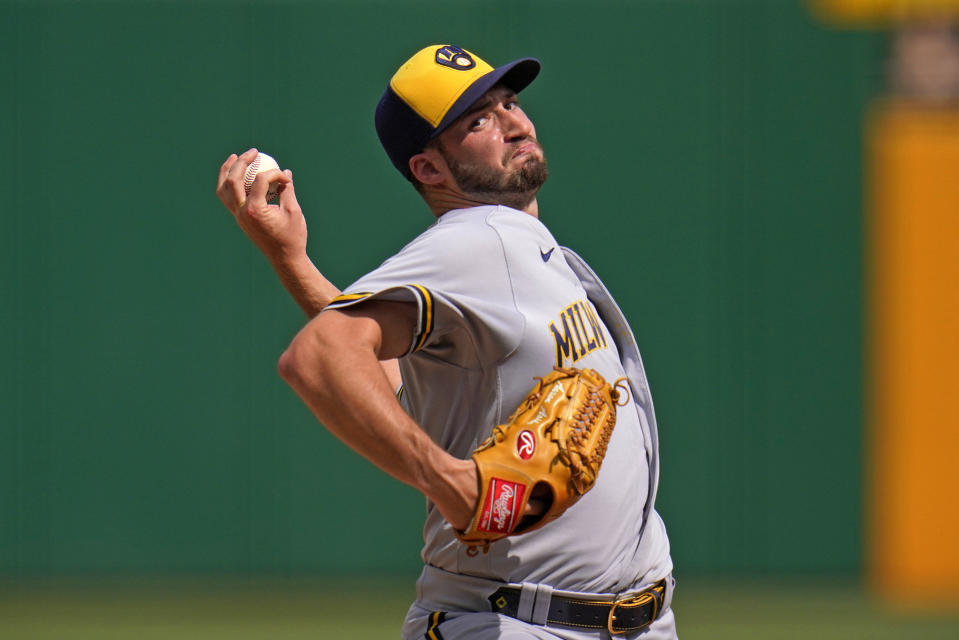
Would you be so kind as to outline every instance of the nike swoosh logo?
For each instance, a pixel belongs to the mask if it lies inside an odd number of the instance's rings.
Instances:
[[[552,247],[548,252],[543,252],[542,248],[541,250],[540,248],[541,259],[542,257],[543,262],[547,262],[550,258],[555,248],[556,247]]]

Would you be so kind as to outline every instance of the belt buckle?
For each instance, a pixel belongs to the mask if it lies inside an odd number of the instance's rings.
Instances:
[[[616,618],[615,614],[617,607],[623,606],[630,607],[640,606],[646,604],[649,600],[653,600],[653,611],[649,621],[645,626],[649,625],[656,619],[658,606],[655,596],[649,590],[632,596],[624,597],[618,597],[613,601],[608,615],[607,628],[608,632],[612,635],[618,635],[637,630],[643,627],[614,629],[614,625]]]

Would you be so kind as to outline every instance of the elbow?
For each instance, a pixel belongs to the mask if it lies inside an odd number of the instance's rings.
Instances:
[[[322,388],[325,381],[342,369],[342,363],[357,350],[357,342],[361,345],[366,344],[352,327],[347,316],[332,311],[321,313],[309,323],[297,334],[278,360],[277,370],[281,378],[297,391]]]
[[[277,365],[277,370],[281,378],[291,386],[297,388],[302,384],[308,372],[317,368],[316,358],[310,355],[315,351],[306,344],[309,340],[302,334],[295,338],[279,358]]]
[[[278,373],[283,380],[292,385],[294,379],[296,378],[299,365],[297,359],[293,343],[282,353],[277,364],[277,369]]]
[[[338,354],[337,331],[329,326],[329,319],[320,314],[297,334],[277,361],[277,371],[281,378],[297,391],[303,388],[313,386],[329,372]]]

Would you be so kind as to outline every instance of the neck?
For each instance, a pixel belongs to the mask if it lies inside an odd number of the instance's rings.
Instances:
[[[538,218],[538,204],[535,194],[531,197],[527,203],[513,201],[509,198],[485,197],[475,194],[469,195],[446,188],[427,188],[422,195],[433,214],[438,218],[450,210],[467,208],[488,205],[500,205],[510,207]]]

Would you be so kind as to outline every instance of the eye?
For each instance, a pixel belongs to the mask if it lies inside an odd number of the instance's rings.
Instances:
[[[488,116],[480,116],[474,119],[470,124],[469,128],[472,130],[477,129],[483,126],[488,120]]]

